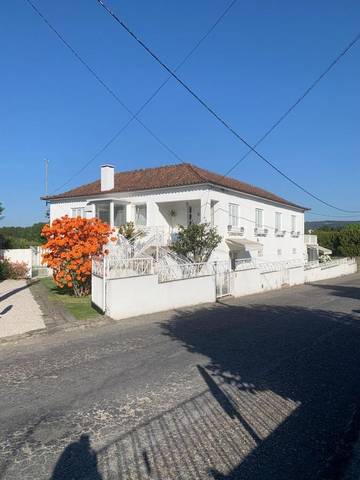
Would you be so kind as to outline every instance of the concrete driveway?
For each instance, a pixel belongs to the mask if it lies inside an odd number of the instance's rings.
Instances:
[[[45,326],[40,308],[29,290],[29,286],[25,280],[6,280],[0,283],[0,338],[17,335],[44,328]]]
[[[284,480],[333,478],[341,469],[338,452],[358,411],[360,395],[360,274],[334,280],[273,292],[236,301],[229,299],[218,305],[140,318],[96,329],[70,332],[50,337],[34,337],[16,345],[5,345],[0,350],[0,479],[87,479],[94,480],[125,479],[219,479]]]

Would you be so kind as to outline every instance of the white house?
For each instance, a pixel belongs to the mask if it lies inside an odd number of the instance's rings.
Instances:
[[[168,245],[175,238],[179,225],[185,226],[192,223],[207,222],[216,227],[223,240],[212,256],[212,260],[247,258],[258,258],[265,261],[302,260],[306,257],[306,248],[304,242],[304,213],[307,209],[267,191],[232,178],[222,176],[190,164],[179,164],[160,167],[115,173],[112,165],[102,165],[101,170],[101,179],[92,183],[84,185],[61,194],[43,197],[50,205],[50,221],[62,216],[98,217],[116,228],[130,220],[147,232],[158,231],[162,232],[163,245]]]

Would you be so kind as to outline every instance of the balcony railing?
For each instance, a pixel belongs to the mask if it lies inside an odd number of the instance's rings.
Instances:
[[[228,225],[227,229],[228,231],[228,235],[231,236],[240,236],[244,235],[244,227],[239,227],[231,225]]]
[[[291,231],[291,237],[294,238],[298,238],[300,235],[300,231]]]
[[[316,245],[318,244],[317,235],[307,234],[305,234],[304,237],[304,243],[307,245]]]
[[[211,275],[214,273],[214,268],[213,264],[209,263],[186,263],[188,264],[183,264],[165,265],[160,267],[158,271],[158,279],[160,283],[170,281],[187,279],[204,276]]]
[[[277,229],[276,227],[275,232],[275,236],[278,237],[284,237],[286,233],[286,230]]]
[[[267,236],[268,232],[268,230],[267,228],[259,227],[255,227],[254,230],[255,235],[258,236]]]

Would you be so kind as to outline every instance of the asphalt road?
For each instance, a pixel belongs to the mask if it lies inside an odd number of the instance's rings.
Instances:
[[[0,479],[42,480],[189,479],[215,479],[288,480],[324,478],[360,402],[360,274],[246,298],[241,300],[227,299],[220,304],[141,318],[110,325],[43,337],[35,337],[0,347]]]

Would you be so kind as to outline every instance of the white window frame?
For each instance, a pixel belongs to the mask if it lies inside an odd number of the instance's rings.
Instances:
[[[275,212],[275,230],[279,232],[282,230],[282,213],[280,212]]]
[[[114,219],[113,219],[115,228],[116,227],[120,227],[121,225],[125,225],[127,220],[127,211],[126,204],[116,203],[114,201]],[[118,224],[116,217],[116,209],[119,208],[120,206],[123,210],[124,214],[124,222],[123,222],[120,224]]]
[[[256,208],[255,211],[255,227],[260,229],[264,228],[264,210],[260,208]]]
[[[296,215],[291,215],[291,231],[295,233],[297,230],[297,219]]]
[[[81,217],[79,218],[84,218],[85,214],[84,209],[84,207],[73,207],[75,208],[71,208],[71,217],[74,218]]]
[[[147,204],[145,203],[141,204],[139,204],[135,205],[135,225],[138,226],[143,227],[147,226]],[[144,223],[140,223],[139,220],[140,217],[138,211],[139,208],[144,208],[145,210]]]
[[[238,204],[230,203],[229,204],[229,225],[236,228],[240,227],[240,207]]]

